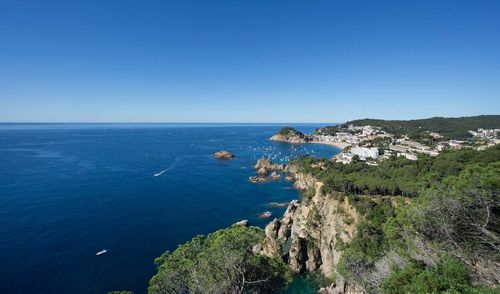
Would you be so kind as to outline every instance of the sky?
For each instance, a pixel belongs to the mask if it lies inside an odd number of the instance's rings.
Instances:
[[[93,1],[38,1],[0,0],[0,122],[340,122],[360,118],[409,119],[437,116],[465,116],[483,114],[500,114],[500,0],[434,0],[404,1],[319,0],[311,1],[249,0]]]

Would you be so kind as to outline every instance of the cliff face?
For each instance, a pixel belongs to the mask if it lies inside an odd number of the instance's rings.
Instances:
[[[278,164],[274,163],[269,159],[264,158],[260,158],[257,162],[254,167],[258,174],[261,175],[266,175],[274,171],[282,172],[286,170],[287,166],[284,164]]]
[[[311,176],[306,174],[297,173],[293,175],[296,179],[295,186],[299,189],[313,191],[312,195],[301,203],[297,201],[292,201],[281,220],[275,219],[265,229],[266,236],[262,248],[262,253],[268,256],[282,256],[288,263],[293,271],[297,273],[308,272],[319,272],[328,277],[336,277],[336,267],[342,253],[339,249],[340,243],[348,243],[353,237],[360,219],[358,212],[349,202],[347,197],[335,197],[323,193],[321,188],[323,184],[317,181]],[[342,289],[341,293],[349,293],[346,285],[342,283],[337,285],[333,285],[331,291],[326,293],[337,293],[332,291]]]
[[[317,185],[322,185],[321,183],[317,182],[317,181],[313,176],[309,174],[299,173],[294,173],[293,178],[294,176],[294,187],[299,190],[302,190],[315,189],[315,195],[317,192]]]
[[[295,200],[290,203],[282,218],[273,220],[265,227],[265,238],[260,247],[260,252],[265,255],[281,257],[290,267],[294,273],[314,272],[336,281],[331,286],[321,289],[318,293],[330,294],[365,293],[364,287],[351,281],[347,282],[337,271],[337,266],[342,256],[342,248],[354,238],[357,228],[363,217],[349,201],[349,198],[342,195],[330,195],[322,191],[323,184],[315,179],[312,175],[300,172],[298,166],[275,164],[267,159],[260,159],[254,167],[259,174],[267,174],[271,172],[288,172],[287,178],[294,180],[294,188],[304,191],[301,202]],[[384,263],[384,268],[389,266]]]

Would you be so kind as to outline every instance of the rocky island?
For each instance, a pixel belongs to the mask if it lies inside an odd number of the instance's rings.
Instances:
[[[235,158],[235,155],[227,151],[222,150],[222,151],[215,152],[213,156],[218,159],[230,160]]]
[[[294,128],[288,127],[284,127],[286,128],[283,128],[277,133],[270,138],[273,141],[278,141],[292,143],[306,143],[312,140],[310,137],[297,130]]]

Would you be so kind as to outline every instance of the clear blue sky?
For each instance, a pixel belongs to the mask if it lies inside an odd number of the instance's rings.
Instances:
[[[500,113],[500,0],[363,1],[357,0],[330,1],[226,0],[194,1],[190,0],[166,1],[38,1],[0,0],[0,121],[151,122],[337,122],[366,117],[396,119]]]

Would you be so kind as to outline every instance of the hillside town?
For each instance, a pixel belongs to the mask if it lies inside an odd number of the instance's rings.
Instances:
[[[346,128],[341,128],[334,134],[323,134],[323,129],[318,129],[315,134],[311,135],[311,142],[318,143],[324,143],[343,147],[343,151],[333,158],[336,161],[347,165],[355,160],[360,160],[369,165],[377,165],[379,161],[386,159],[392,156],[404,157],[410,160],[417,160],[418,154],[426,154],[432,156],[436,156],[443,150],[450,149],[473,148],[479,150],[483,150],[490,146],[500,143],[498,136],[500,129],[478,129],[469,131],[472,137],[470,140],[464,140],[446,139],[440,134],[436,132],[427,132],[426,135],[427,140],[420,140],[410,139],[408,135],[396,136],[383,130],[379,127],[367,125],[363,126],[348,125]]]

